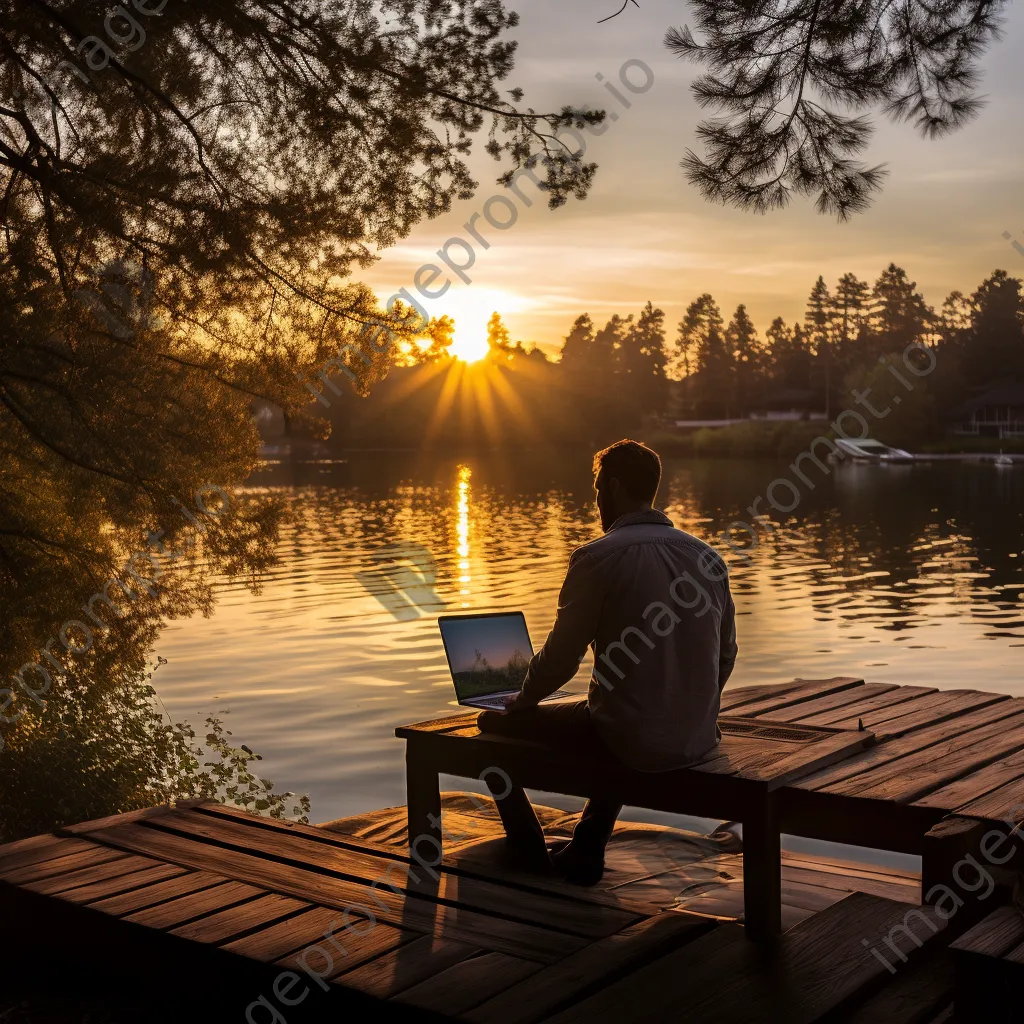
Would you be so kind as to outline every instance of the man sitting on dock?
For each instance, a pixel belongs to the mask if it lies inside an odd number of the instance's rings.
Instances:
[[[709,545],[674,527],[668,517],[652,507],[661,478],[661,460],[651,448],[626,439],[596,454],[593,463],[598,510],[605,535],[573,551],[560,593],[555,622],[544,646],[531,660],[522,688],[503,712],[483,711],[478,718],[481,731],[542,741],[563,748],[570,759],[576,749],[596,750],[635,770],[657,772],[680,768],[701,758],[720,741],[717,725],[720,695],[736,659],[734,608],[724,561]],[[587,803],[570,843],[549,858],[541,827],[522,787],[516,785],[497,802],[512,860],[531,869],[554,869],[572,883],[595,885],[604,872],[604,850],[622,806],[612,796],[594,795]],[[573,678],[589,646],[594,650],[595,664],[586,701],[537,704]]]

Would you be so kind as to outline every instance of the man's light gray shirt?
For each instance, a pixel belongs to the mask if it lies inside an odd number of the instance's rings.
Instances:
[[[717,729],[720,695],[736,660],[735,612],[724,561],[710,546],[674,526],[663,513],[653,510],[619,517],[605,535],[573,551],[560,593],[555,623],[542,649],[532,659],[522,690],[527,699],[540,700],[573,678],[589,645],[596,658],[588,698],[592,721],[605,743],[624,764],[643,771],[663,771],[689,764],[713,748],[721,737]]]

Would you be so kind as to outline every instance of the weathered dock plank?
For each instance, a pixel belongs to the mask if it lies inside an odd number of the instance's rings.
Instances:
[[[252,884],[342,910],[348,909],[358,917],[367,900],[366,883],[355,882],[328,874],[318,867],[299,866],[170,834],[141,823],[105,829],[91,834],[96,840],[198,869],[210,869]],[[396,894],[382,885],[372,895],[375,917],[391,924],[427,933],[443,927],[454,939],[480,945],[489,950],[551,963],[567,952],[585,944],[585,940],[565,932],[556,932],[534,925],[432,900],[428,896]],[[507,901],[505,909],[514,909],[515,904]]]
[[[477,955],[459,962],[397,995],[395,999],[423,1010],[432,1010],[450,1017],[460,1017],[476,1005],[503,992],[511,986],[533,975],[542,968],[540,964],[492,952]]]
[[[643,964],[707,933],[715,927],[711,922],[673,912],[664,912],[656,915],[597,942],[532,975],[525,981],[511,986],[463,1015],[466,1020],[480,1024],[523,1024],[542,1019],[629,974]]]
[[[144,925],[150,928],[171,930],[175,927],[202,916],[261,896],[265,892],[261,888],[235,881],[230,881],[223,884],[124,915],[123,920]]]
[[[417,937],[410,943],[351,970],[347,970],[333,977],[335,982],[381,999],[388,999],[445,971],[456,964],[486,952],[474,946],[456,942],[434,935]]]
[[[244,822],[212,819],[189,811],[161,824],[160,829],[175,834],[213,841],[231,848],[250,852],[285,861],[301,858],[303,863],[343,874],[347,878],[363,882],[386,881],[388,889],[411,892],[426,888],[437,898],[551,927],[585,937],[599,937],[616,931],[634,921],[636,917],[618,909],[585,905],[541,893],[519,908],[509,908],[506,888],[485,880],[442,874],[441,881],[434,884],[422,869],[359,851],[313,847],[301,837],[282,833],[275,834],[256,829]]]
[[[775,710],[756,713],[758,718],[783,722],[802,723],[807,719],[820,714],[827,714],[841,710],[853,704],[870,702],[899,691],[899,687],[894,684],[862,683],[861,685],[845,689]]]
[[[100,867],[111,867],[98,879],[88,883],[81,883],[79,879],[73,884],[69,884],[69,876],[59,876],[23,884],[23,887],[44,895],[56,895],[82,903],[94,901],[130,890],[137,890],[155,882],[163,881],[186,874],[185,870],[175,865],[162,864],[145,858],[127,857],[119,861],[108,862]],[[138,864],[156,865],[139,868]],[[132,862],[137,862],[134,866],[126,868]]]
[[[88,904],[95,909],[114,916],[122,916],[184,896],[227,883],[230,879],[225,876],[203,871],[186,871],[175,878],[164,881],[143,884],[107,898],[92,900],[87,893],[75,890],[61,894],[61,898],[72,902]],[[179,865],[172,865],[180,870]]]
[[[901,803],[906,803],[958,778],[976,768],[983,767],[1003,756],[1024,748],[1024,707],[1019,706],[1015,715],[954,735],[947,733],[924,748],[868,770],[829,787],[830,792]]]
[[[914,754],[966,733],[1007,720],[1021,713],[1022,705],[1008,699],[931,724],[922,723],[912,730],[888,739],[883,735],[878,737],[879,741],[873,748],[799,780],[795,787],[839,793],[844,782],[866,774],[871,771],[893,765],[897,760]],[[857,790],[859,783],[852,783],[848,789]]]
[[[938,788],[915,801],[920,806],[937,808],[952,812],[971,804],[1008,783],[1013,783],[1024,777],[1024,751],[1020,751],[993,763],[972,771]],[[1024,803],[1024,786],[1016,790]]]
[[[826,1014],[851,1003],[864,989],[890,976],[882,963],[863,949],[862,938],[893,936],[898,949],[911,960],[919,953],[916,934],[925,948],[946,925],[929,907],[919,911],[925,924],[912,934],[890,931],[905,920],[906,906],[856,892],[782,935],[777,948],[769,954],[748,943],[729,942],[727,926],[668,955],[549,1019],[552,1024],[598,1024],[622,1021],[638,1022],[671,1020],[681,1006],[686,1006],[686,1020],[692,1024],[726,1024],[749,1019],[753,1007],[771,1006],[772,1018],[792,1024],[811,1024]]]
[[[852,703],[827,711],[812,714],[797,720],[800,724],[843,729],[856,729],[862,720],[865,727],[877,731],[868,723],[885,721],[880,712],[884,711],[894,716],[909,712],[918,706],[915,702],[939,692],[934,688],[913,686],[898,686],[865,699],[859,698]]]
[[[740,715],[744,717],[757,717],[784,709],[794,707],[838,692],[859,689],[865,685],[863,679],[852,677],[834,677],[829,679],[806,681],[786,692],[777,694],[770,694],[752,702],[735,705],[726,713]]]

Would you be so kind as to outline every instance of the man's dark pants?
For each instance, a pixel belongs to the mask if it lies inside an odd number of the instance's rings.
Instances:
[[[529,740],[536,740],[563,750],[568,757],[584,752],[616,760],[600,738],[591,721],[587,701],[556,702],[527,710],[504,713],[482,711],[478,718],[479,729],[484,732]],[[512,788],[496,804],[511,847],[526,859],[546,856],[542,828],[524,790],[512,780]],[[601,860],[622,805],[613,798],[597,795],[588,801],[573,834],[573,849],[581,858]],[[506,787],[489,772],[488,785],[494,795],[499,796]]]

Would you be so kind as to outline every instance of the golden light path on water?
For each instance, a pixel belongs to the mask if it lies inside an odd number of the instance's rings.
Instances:
[[[315,821],[404,802],[403,756],[395,726],[452,713],[454,695],[436,623],[437,615],[458,610],[523,610],[535,648],[541,646],[553,619],[559,588],[571,550],[601,533],[593,501],[588,454],[548,461],[534,452],[515,459],[496,453],[464,458],[368,453],[343,464],[274,467],[254,483],[253,493],[275,492],[294,514],[279,547],[280,563],[263,577],[257,596],[236,581],[215,580],[218,601],[212,617],[169,623],[154,652],[169,659],[152,680],[173,717],[201,726],[204,715],[231,708],[226,722],[237,738],[265,756],[259,767],[281,788],[311,793]],[[1024,471],[946,465],[899,472],[865,466],[827,477],[746,559],[730,557],[741,654],[729,687],[849,674],[877,682],[1024,693]],[[659,502],[678,526],[713,542],[783,468],[760,462],[667,460]],[[570,688],[585,691],[589,657]]]
[[[460,465],[458,469],[457,498],[457,546],[456,550],[460,560],[458,566],[461,574],[458,579],[459,585],[466,585],[459,591],[460,597],[469,597],[470,593],[468,585],[471,581],[469,554],[470,556],[469,539],[470,522],[469,517],[469,482],[472,474],[469,466]],[[460,606],[467,609],[470,605],[469,601],[462,601]]]

